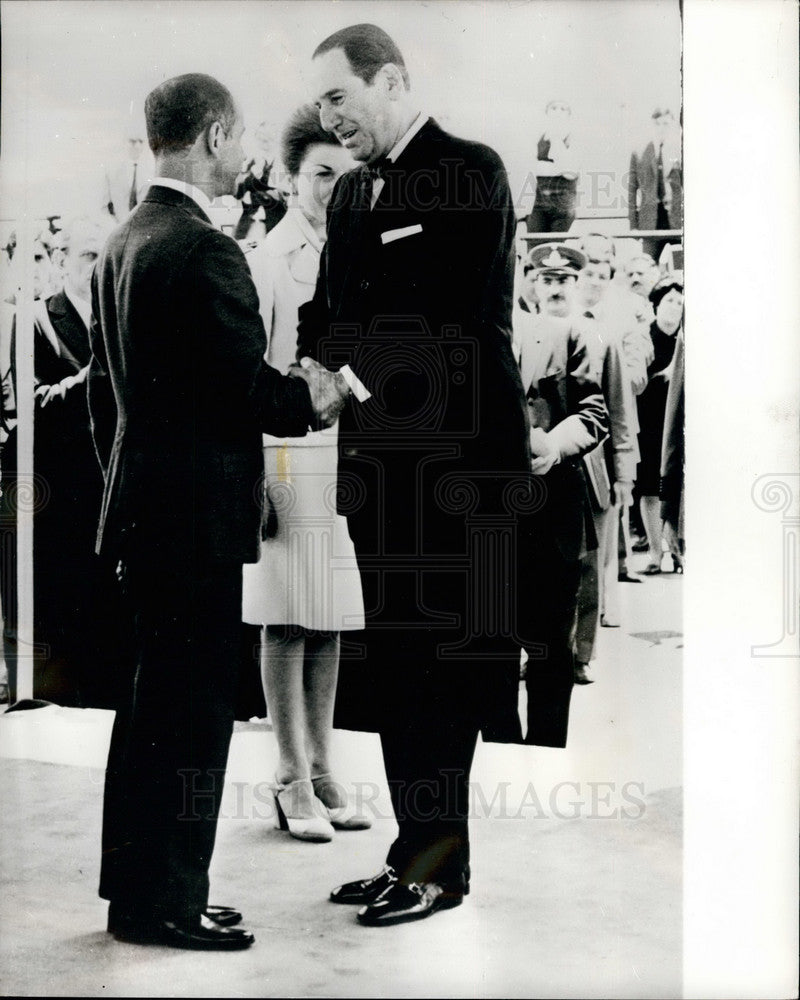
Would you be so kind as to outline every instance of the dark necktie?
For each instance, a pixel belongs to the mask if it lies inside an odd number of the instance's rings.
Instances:
[[[137,196],[137,168],[138,164],[134,161],[133,166],[133,173],[128,206],[130,212],[136,207],[138,201]]]
[[[665,195],[664,164],[663,163],[663,143],[659,143],[659,148],[657,162],[657,199],[659,203],[663,204]]]
[[[583,314],[585,318],[589,318],[592,319],[594,318],[594,313],[590,310],[585,310]]]

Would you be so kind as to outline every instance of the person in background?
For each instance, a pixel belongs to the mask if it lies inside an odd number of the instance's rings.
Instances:
[[[520,348],[518,337],[518,332],[524,324],[524,317],[520,318],[516,315],[520,312],[526,315],[537,315],[540,310],[540,305],[536,291],[536,271],[527,255],[516,271],[519,294],[515,295],[512,311],[512,347],[515,359],[519,362]]]
[[[85,707],[109,707],[113,700],[113,682],[123,653],[112,576],[94,554],[94,538],[103,485],[90,433],[85,381],[89,362],[90,281],[94,264],[110,227],[105,221],[81,217],[73,220],[59,234],[58,271],[63,290],[34,302],[34,376],[35,380],[34,471],[37,483],[46,490],[46,501],[34,508],[34,626],[37,690],[60,703]],[[16,468],[17,427],[13,427],[6,446],[4,469],[8,486]],[[16,618],[15,581],[6,580],[3,589],[9,622]],[[11,381],[15,385],[15,324],[10,355]],[[36,268],[34,293],[42,290],[42,271]],[[12,696],[17,677],[12,667]]]
[[[152,160],[146,146],[144,123],[133,124],[129,127],[125,136],[125,145],[126,155],[106,168],[104,176],[104,190],[101,207],[118,223],[122,223],[141,200],[152,175]]]
[[[241,213],[234,230],[234,239],[241,241],[259,242],[276,226],[285,215],[287,206],[284,192],[272,183],[276,157],[276,145],[274,129],[267,121],[261,121],[254,131],[255,152],[244,163],[240,174],[237,179],[234,195],[241,203]]]
[[[651,256],[645,253],[637,253],[625,260],[623,271],[625,283],[629,291],[642,300],[639,304],[642,318],[646,319],[648,323],[652,321],[652,307],[649,301],[649,294],[660,275],[658,268]]]
[[[572,136],[570,131],[571,117],[571,106],[562,100],[550,100],[545,109],[546,126],[538,140],[536,170],[537,178],[536,193],[533,207],[527,221],[528,233],[567,232],[575,218],[579,172],[576,162]]]
[[[275,796],[279,826],[300,840],[329,841],[335,829],[365,829],[371,821],[353,809],[331,772],[330,747],[338,668],[340,630],[364,628],[360,577],[345,518],[337,514],[333,503],[337,473],[338,435],[335,427],[298,438],[264,437],[265,477],[265,535],[260,562],[244,567],[243,617],[246,622],[263,626],[262,675],[265,696],[279,748]],[[267,363],[285,374],[296,360],[298,307],[313,296],[326,231],[326,209],[337,179],[356,164],[334,135],[322,129],[316,108],[309,104],[294,112],[282,135],[282,161],[291,182],[292,194],[287,214],[248,257],[268,338]]]
[[[672,111],[667,108],[656,108],[652,115],[652,134],[642,153],[635,151],[631,154],[628,182],[628,210],[631,230],[680,230],[682,225],[683,176],[679,134]]]
[[[591,683],[590,665],[594,657],[598,623],[611,627],[619,625],[618,536],[620,517],[631,504],[636,462],[636,411],[631,381],[625,359],[623,340],[628,331],[608,294],[614,271],[614,249],[611,241],[601,236],[589,236],[580,243],[587,260],[578,280],[578,300],[574,313],[584,318],[587,338],[593,353],[609,417],[609,434],[604,443],[584,456],[589,497],[598,547],[583,556],[576,622],[575,657],[575,683]]]
[[[0,364],[2,368],[2,454],[0,458],[0,528],[0,590],[2,594],[4,651],[8,674],[9,697],[12,702],[16,699],[17,631],[18,618],[17,595],[17,406],[16,367],[17,291],[21,284],[23,263],[20,253],[16,251],[16,235],[12,233],[9,239],[9,269],[6,276],[8,293],[0,306]],[[33,244],[32,288],[34,321],[33,344],[35,379],[50,376],[52,363],[58,363],[57,338],[49,319],[45,302],[60,286],[60,278],[56,276],[49,254],[49,248],[39,233]],[[34,655],[34,651],[25,651],[24,655]],[[37,665],[41,666],[41,658],[37,656]],[[40,483],[38,494],[45,485]]]
[[[650,287],[649,278],[657,273],[651,258],[638,255],[626,261],[625,269],[630,265],[630,273],[623,269],[624,281],[614,280],[603,283],[601,297],[594,307],[600,320],[621,332],[620,342],[624,361],[634,399],[642,392],[647,383],[647,367],[653,356],[649,325],[652,309],[649,301],[630,289],[630,283],[635,283],[638,290]],[[641,578],[628,569],[631,547],[629,520],[634,518],[639,528],[639,536],[645,536],[638,512],[638,500],[634,481],[633,505],[619,508],[619,521],[617,557],[617,582],[641,583]],[[613,274],[616,264],[615,242],[605,235],[593,233],[583,238],[579,247],[589,256],[598,260],[609,259]],[[605,591],[609,599],[605,610],[606,624],[611,625],[615,622],[616,592],[612,580]],[[639,459],[638,450],[638,412],[635,404],[631,416],[634,433],[634,468]],[[597,288],[591,295],[599,294]]]
[[[647,384],[647,369],[653,359],[653,351],[650,327],[653,320],[653,308],[648,296],[660,275],[658,268],[650,255],[645,253],[636,253],[625,260],[623,268],[624,284],[629,294],[628,301],[637,319],[637,371],[634,383],[634,392],[638,396]],[[647,551],[646,534],[640,511],[638,484],[634,484],[634,504],[630,509],[627,519],[623,518],[623,531],[620,543],[620,579],[626,582],[641,582],[640,577],[628,570],[628,550],[635,552]],[[624,544],[625,552],[621,552]]]
[[[684,518],[684,423],[685,401],[685,332],[682,327],[677,336],[665,409],[664,434],[662,444],[660,496],[664,538],[674,562],[682,569],[685,557]]]
[[[539,316],[519,312],[520,369],[529,409],[533,478],[538,480],[539,508],[524,517],[520,526],[519,622],[527,659],[527,727],[526,744],[566,747],[571,694],[576,675],[574,636],[582,557],[597,544],[588,511],[582,457],[600,445],[608,433],[608,415],[597,373],[597,349],[589,343],[594,334],[576,312],[577,277],[587,261],[583,253],[570,246],[552,242],[530,250],[528,262],[536,275],[535,286],[541,309]]]
[[[684,298],[682,274],[676,272],[663,278],[655,284],[649,296],[655,316],[650,328],[654,357],[648,368],[648,384],[638,399],[640,461],[637,473],[637,481],[642,519],[645,527],[648,546],[649,561],[643,573],[651,576],[661,573],[662,551],[662,529],[659,502],[662,450],[667,393],[672,372],[672,363],[678,332],[682,327]],[[681,557],[671,552],[673,567],[676,572],[682,571]]]

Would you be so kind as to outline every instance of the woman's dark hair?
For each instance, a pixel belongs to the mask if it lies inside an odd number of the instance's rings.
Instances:
[[[321,127],[318,110],[311,103],[300,107],[292,114],[284,128],[281,138],[281,157],[286,170],[290,176],[295,177],[299,172],[304,157],[308,149],[315,144],[325,144],[340,147],[340,143],[333,133],[327,132]]]
[[[191,73],[169,79],[153,90],[147,97],[145,103],[145,113],[148,141],[153,154],[176,152],[191,147],[199,135],[214,122],[219,121],[226,136],[230,134],[236,119],[236,108],[231,94],[219,81],[205,74]]]
[[[652,304],[654,309],[657,309],[663,298],[672,290],[676,290],[683,294],[684,290],[683,280],[673,275],[667,275],[659,280],[654,286],[649,294],[649,299]]]
[[[410,88],[410,81],[403,57],[395,43],[388,34],[376,25],[365,23],[347,27],[332,34],[317,46],[312,58],[316,58],[334,49],[342,49],[347,57],[352,72],[366,83],[371,84],[379,70],[388,63],[396,65],[401,72],[406,91]]]

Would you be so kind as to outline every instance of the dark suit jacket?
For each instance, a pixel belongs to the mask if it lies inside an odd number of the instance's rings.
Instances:
[[[496,153],[484,145],[451,137],[430,119],[386,172],[384,187],[372,211],[369,206],[368,171],[363,167],[341,177],[329,206],[327,238],[314,298],[300,310],[298,357],[308,353],[333,368],[347,362],[373,397],[365,403],[350,402],[340,418],[340,508],[357,532],[367,531],[380,551],[407,531],[410,556],[429,538],[440,552],[463,551],[463,536],[450,535],[446,494],[460,481],[471,480],[474,499],[464,511],[504,511],[503,485],[509,475],[525,474],[529,462],[524,397],[511,347],[510,320],[512,304],[515,218],[504,167]],[[402,490],[405,476],[419,487],[413,497]],[[387,526],[386,539],[381,534],[381,517]]]
[[[631,229],[652,230],[657,229],[657,155],[654,144],[651,140],[641,154],[632,153],[630,163],[628,182],[628,207]],[[665,161],[664,166],[664,181],[671,194],[671,201],[668,211],[670,229],[682,229],[683,205],[682,167],[678,164],[671,165]]]
[[[302,380],[282,376],[264,362],[266,339],[256,293],[244,255],[233,239],[217,230],[197,204],[185,194],[155,185],[128,220],[111,235],[98,261],[93,278],[92,360],[89,376],[89,403],[97,452],[107,477],[97,540],[98,550],[120,556],[124,540],[174,558],[245,562],[258,559],[262,466],[261,431],[303,437],[313,417],[307,385]]]
[[[429,698],[429,670],[458,664],[462,692],[480,715],[484,738],[504,741],[521,738],[517,710],[519,643],[513,640],[517,505],[530,471],[526,406],[511,346],[515,216],[505,172],[498,155],[485,146],[451,137],[429,120],[386,172],[384,187],[371,211],[366,167],[342,176],[329,205],[327,238],[314,298],[300,310],[298,355],[308,354],[335,368],[347,362],[373,397],[364,404],[351,400],[339,418],[339,511],[347,516],[361,572],[366,618],[366,661],[358,693],[357,729],[385,723],[409,692]],[[404,693],[399,693],[391,678],[403,678]]]
[[[56,522],[57,531],[73,536],[80,535],[82,544],[86,537],[93,536],[99,512],[102,492],[102,478],[93,448],[87,401],[87,387],[85,379],[67,387],[62,398],[56,398],[43,408],[37,405],[35,413],[35,456],[37,473],[52,478],[51,487],[59,492],[54,499],[69,506],[55,510],[52,499],[47,512]],[[48,318],[58,338],[59,354],[55,352],[49,342],[37,332],[36,378],[38,385],[52,385],[70,376],[77,376],[89,364],[91,356],[88,333],[83,320],[64,292],[58,292],[46,302]],[[89,546],[87,557],[92,553]],[[87,525],[91,533],[87,536]]]

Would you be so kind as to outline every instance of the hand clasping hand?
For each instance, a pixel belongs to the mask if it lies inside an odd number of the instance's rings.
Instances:
[[[530,440],[532,456],[531,470],[534,475],[546,475],[560,460],[560,452],[551,442],[546,433],[540,428],[536,427],[531,429]]]
[[[350,390],[343,376],[339,373],[331,372],[310,357],[302,357],[299,366],[291,366],[291,374],[305,380],[309,387],[312,406],[316,415],[319,428],[327,428],[334,424],[350,394]]]

